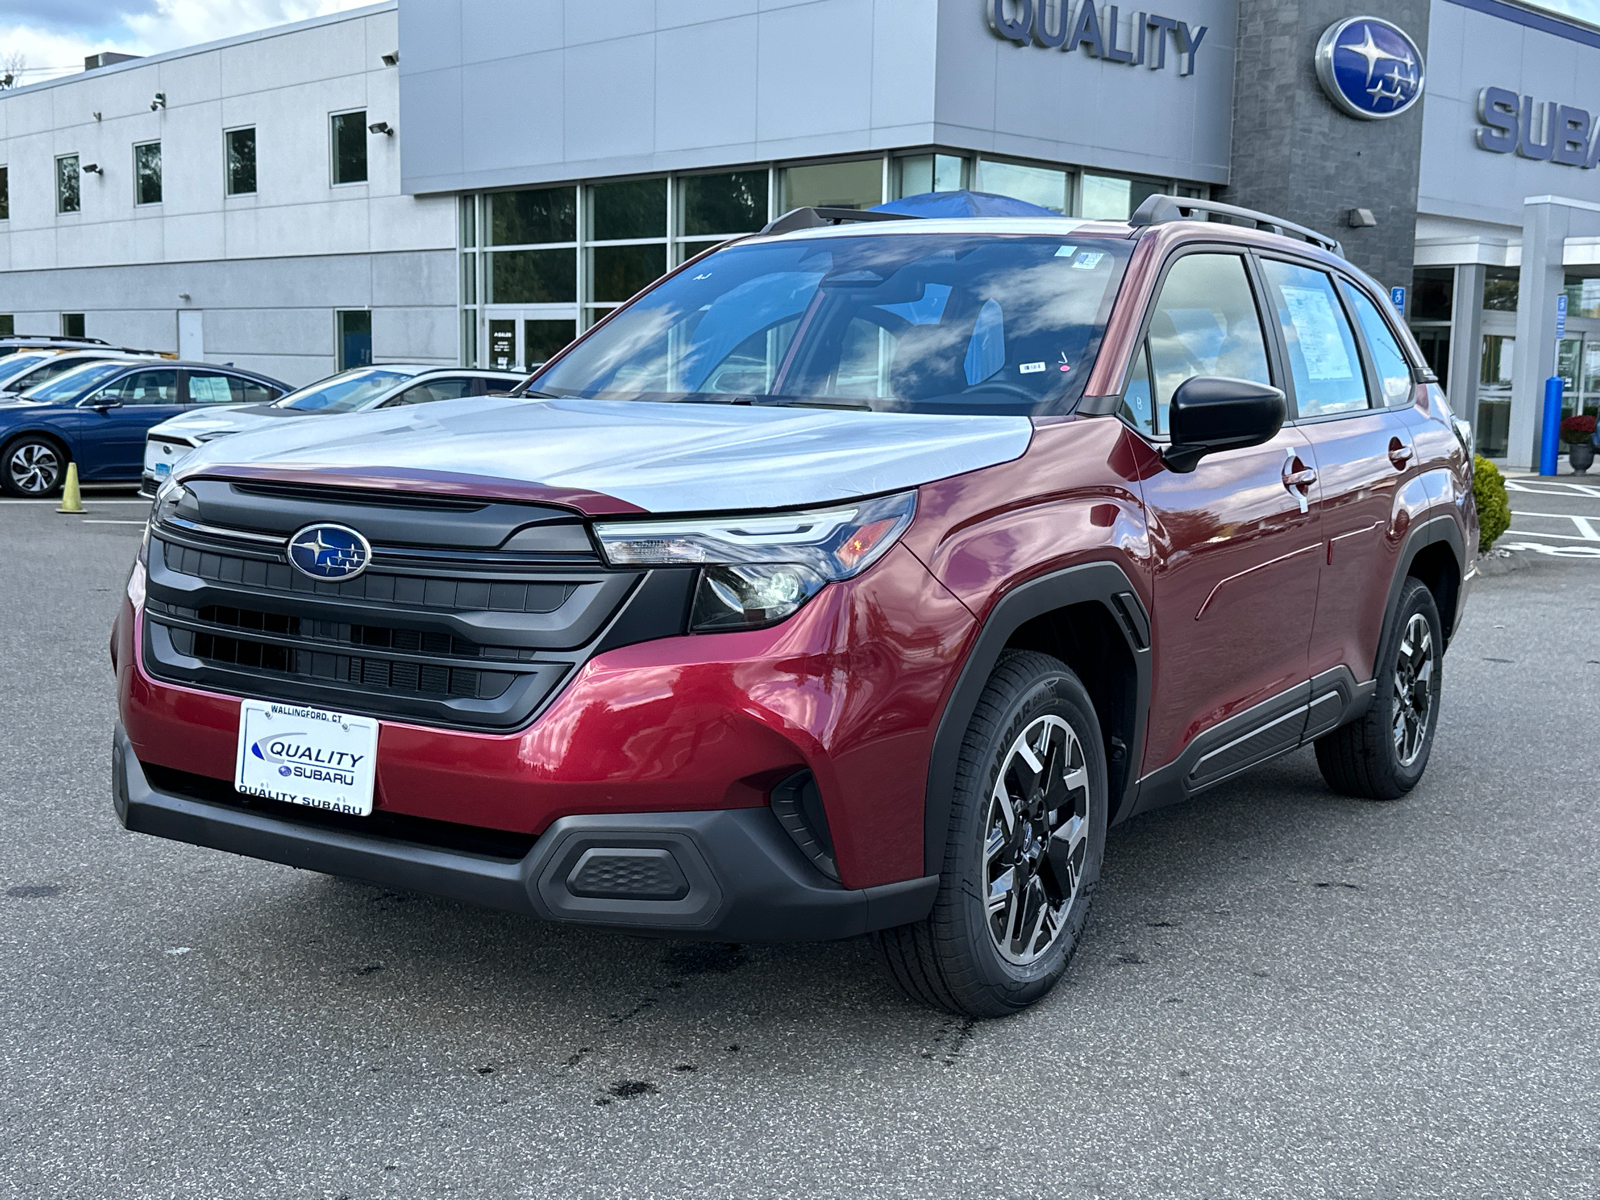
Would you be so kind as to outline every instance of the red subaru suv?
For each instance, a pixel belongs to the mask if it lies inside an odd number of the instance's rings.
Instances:
[[[877,935],[894,976],[913,997],[968,1015],[1006,1015],[1041,998],[1065,970],[1083,931],[1110,824],[1180,800],[1308,742],[1335,791],[1393,800],[1421,779],[1439,715],[1442,653],[1459,619],[1477,542],[1467,438],[1382,291],[1318,234],[1244,209],[1155,196],[1126,223],[1042,219],[862,220],[806,209],[687,263],[600,323],[513,394],[345,416],[226,439],[194,453],[161,490],[112,640],[121,711],[113,748],[115,812],[129,830],[574,923],[739,942]]]

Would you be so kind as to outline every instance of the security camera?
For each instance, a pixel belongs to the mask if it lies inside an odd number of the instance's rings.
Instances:
[[[81,165],[81,171],[85,174],[103,174],[102,168],[97,163],[86,163]]]
[[[395,132],[394,128],[385,121],[380,121],[369,124],[368,128],[370,133],[375,134],[381,134],[387,136],[393,136]]]
[[[155,111],[166,108],[167,104],[167,98],[165,92],[156,92],[150,104],[151,111]]]
[[[393,67],[397,65],[400,57],[400,51],[396,50],[381,54],[381,61],[387,67]]]

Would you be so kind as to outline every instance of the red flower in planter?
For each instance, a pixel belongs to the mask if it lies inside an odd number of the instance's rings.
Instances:
[[[1559,429],[1561,439],[1570,444],[1579,444],[1591,441],[1597,429],[1597,419],[1594,415],[1581,414],[1566,417],[1561,421]]]

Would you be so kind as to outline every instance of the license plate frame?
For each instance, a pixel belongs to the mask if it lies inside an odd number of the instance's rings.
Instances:
[[[246,795],[353,816],[368,816],[373,812],[379,723],[376,719],[283,702],[243,700],[240,706],[234,787]]]

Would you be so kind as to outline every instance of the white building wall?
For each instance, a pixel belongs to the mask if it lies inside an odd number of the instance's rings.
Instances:
[[[87,334],[123,344],[175,351],[178,308],[204,311],[205,358],[258,368],[298,385],[334,369],[334,310],[372,308],[374,359],[457,361],[454,199],[400,194],[399,72],[381,59],[399,47],[396,4],[389,2],[221,42],[96,70],[0,94],[0,164],[9,167],[10,218],[0,222],[0,313],[13,313],[17,332],[58,333],[61,312],[84,312]],[[398,136],[368,135],[368,181],[336,186],[332,182],[330,114],[364,107],[368,122],[388,121]],[[226,196],[224,130],[248,125],[257,128],[257,193]],[[135,206],[133,146],[156,138],[162,142],[163,196],[160,205]],[[81,176],[81,212],[55,212],[55,158],[74,153],[104,173]],[[166,96],[165,110],[149,108],[158,91]]]

